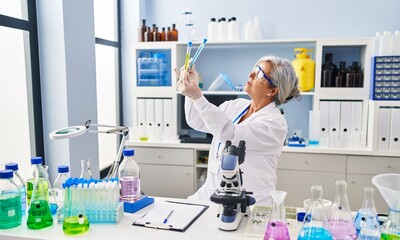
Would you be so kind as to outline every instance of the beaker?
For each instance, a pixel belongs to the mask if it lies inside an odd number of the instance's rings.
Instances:
[[[84,233],[88,231],[90,226],[89,221],[86,215],[86,212],[82,205],[82,196],[79,195],[83,192],[81,188],[77,188],[77,186],[71,186],[64,189],[64,202],[63,211],[64,209],[63,229],[64,233],[68,235],[75,235]]]
[[[381,227],[381,239],[385,240],[389,240],[400,239],[400,174],[380,174],[372,178],[372,183],[376,186],[389,207],[389,214],[388,218]]]
[[[332,236],[328,229],[324,227],[323,223],[327,219],[322,205],[321,203],[323,190],[322,186],[318,185],[312,185],[311,188],[311,201],[310,206],[304,218],[303,223],[298,236],[298,240],[332,240]],[[314,217],[319,215],[319,218]]]
[[[380,233],[378,217],[373,198],[374,189],[369,187],[364,187],[364,198],[361,207],[358,211],[354,220],[354,224],[358,235],[358,239],[370,239],[370,240],[374,239],[378,240],[380,237]]]
[[[335,198],[333,203],[331,206],[329,213],[328,220],[324,221],[324,225],[331,233],[334,239],[357,239],[356,230],[354,224],[346,193],[347,183],[343,180],[336,180],[335,183]]]
[[[90,159],[84,159],[82,160],[81,161],[81,171],[80,178],[87,179],[93,178],[92,177],[92,176],[90,168],[91,166]]]
[[[28,213],[28,217],[27,224],[28,228],[33,229],[41,229],[52,225],[53,221],[52,215],[50,211],[49,204],[46,199],[45,195],[47,190],[47,184],[44,184],[48,181],[42,178],[41,178],[37,178],[33,183],[33,189],[32,196]]]
[[[284,200],[287,192],[283,191],[274,191],[270,193],[273,200],[273,206],[272,211],[264,236],[264,240],[290,240],[289,232],[288,227],[286,223],[286,212],[284,206]]]

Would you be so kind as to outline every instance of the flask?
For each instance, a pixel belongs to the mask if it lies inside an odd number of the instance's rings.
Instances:
[[[20,192],[13,180],[13,170],[2,170],[0,173],[0,229],[12,228],[20,225],[22,220],[21,201]]]
[[[270,193],[273,200],[273,206],[272,211],[264,236],[264,240],[290,240],[289,232],[288,227],[286,223],[286,212],[284,206],[284,200],[286,196],[287,192],[283,191],[274,191]]]
[[[323,207],[321,203],[322,199],[323,190],[322,186],[318,185],[312,185],[311,188],[311,202],[307,212],[305,216],[298,236],[298,240],[332,240],[332,236],[328,229],[324,227],[323,223],[326,219],[326,216]]]
[[[304,92],[308,92],[314,88],[314,81],[315,63],[314,61],[310,59],[310,55],[307,55],[308,52],[312,52],[313,50],[312,49],[300,48],[295,48],[294,50],[296,58],[296,59],[292,61],[292,64],[295,70],[297,76],[299,80],[299,87],[300,91]]]
[[[354,224],[346,193],[347,183],[343,180],[336,180],[335,183],[335,198],[333,203],[330,208],[329,213],[328,220],[324,222],[324,226],[330,231],[334,239],[355,239],[357,238],[356,234],[356,230]]]
[[[178,30],[176,29],[176,25],[174,24],[172,24],[171,35],[171,41],[178,41]]]
[[[208,22],[208,27],[207,36],[209,41],[217,41],[218,39],[218,25],[215,18],[211,18],[209,24]]]
[[[228,22],[228,40],[231,41],[238,41],[239,39],[239,25],[237,21],[236,22],[236,17],[232,17]]]
[[[227,41],[228,39],[228,24],[225,17],[221,17],[223,18],[219,19],[218,26],[218,33],[219,37],[218,38],[219,41]]]
[[[134,159],[134,149],[124,149],[123,154],[124,158],[120,166],[118,171],[118,175],[120,186],[120,200],[127,202],[133,202],[139,199],[141,191],[140,187],[139,168],[138,164]]]
[[[82,190],[82,189],[83,183],[79,183],[78,186],[71,184],[75,181],[73,181],[64,184],[65,188],[64,189],[64,204],[63,211],[64,215],[63,224],[63,232],[68,235],[76,235],[84,233],[88,231],[90,226],[89,219],[87,218],[85,208],[84,210],[82,202],[77,197]]]
[[[138,35],[138,42],[144,42],[144,33],[145,33],[147,29],[146,24],[146,20],[144,19],[142,19],[142,24],[139,28]]]
[[[63,211],[64,193],[63,184],[69,177],[69,166],[65,165],[62,165],[58,166],[58,175],[55,180],[54,183],[54,195],[58,209],[57,207],[57,222],[61,222],[63,219]]]
[[[88,179],[92,178],[91,169],[90,171],[91,162],[90,164],[90,159],[83,159],[85,160],[81,160],[81,169],[80,178],[87,179]]]
[[[50,209],[49,204],[46,198],[44,186],[46,186],[46,181],[44,178],[38,177],[33,182],[33,187],[30,206],[28,212],[27,226],[31,229],[41,229],[52,225],[53,219]]]
[[[25,182],[19,174],[18,171],[18,164],[16,163],[9,163],[5,165],[5,169],[8,170],[12,170],[13,172],[14,178],[13,180],[16,184],[18,188],[20,193],[21,203],[21,207],[22,215],[25,215],[26,211],[26,189]]]
[[[27,205],[30,206],[30,203],[34,187],[34,183],[37,177],[38,178],[46,179],[43,169],[42,165],[43,161],[42,157],[32,157],[31,160],[31,166],[30,173],[32,177],[33,178],[29,178],[26,182],[27,200]],[[49,200],[49,193],[48,195],[49,185],[50,185],[48,181],[41,181],[40,184],[45,184],[40,188],[43,189],[44,195],[47,201]]]
[[[322,69],[322,78],[321,87],[334,87],[335,79],[335,78],[337,74],[337,69],[336,65],[332,63],[333,55],[332,53],[326,53],[325,56],[325,64],[323,64]]]
[[[380,238],[380,233],[378,217],[373,198],[374,189],[369,187],[364,187],[364,198],[361,207],[358,211],[354,220],[354,223],[358,237],[358,239],[379,240]]]

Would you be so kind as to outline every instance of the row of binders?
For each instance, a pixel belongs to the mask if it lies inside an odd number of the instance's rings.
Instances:
[[[361,147],[366,145],[366,142],[362,134],[363,102],[362,101],[320,101],[320,142],[321,146],[332,147],[342,147],[346,148],[353,147]]]
[[[138,136],[139,140],[144,141],[150,140],[151,141],[156,141],[172,139],[174,138],[173,129],[172,130],[173,122],[173,113],[172,98],[137,98],[137,118]]]
[[[377,145],[377,151],[400,151],[400,107],[380,107],[379,110],[378,134]]]

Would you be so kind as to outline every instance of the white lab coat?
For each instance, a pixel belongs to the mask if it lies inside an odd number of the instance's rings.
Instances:
[[[278,157],[280,156],[282,148],[287,132],[287,124],[285,119],[274,102],[273,102],[256,112],[242,122],[238,124],[240,117],[234,124],[233,121],[250,105],[251,101],[246,99],[240,98],[225,102],[218,107],[209,102],[204,96],[193,102],[190,98],[186,97],[185,102],[185,108],[186,120],[191,127],[196,130],[213,134],[213,138],[209,152],[207,178],[205,184],[193,195],[188,198],[194,199],[209,200],[214,191],[220,188],[221,176],[219,165],[221,153],[225,145],[226,140],[230,140],[236,147],[241,139],[246,142],[246,150],[245,161],[240,167],[243,173],[243,187],[248,191],[253,192],[253,196],[256,200],[257,204],[267,205],[272,203],[270,192],[275,189],[277,178],[276,174]]]

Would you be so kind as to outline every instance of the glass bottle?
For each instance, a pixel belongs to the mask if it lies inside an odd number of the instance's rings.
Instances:
[[[57,207],[57,222],[61,222],[63,219],[63,211],[64,193],[63,184],[69,177],[69,166],[65,165],[62,165],[58,166],[58,175],[54,182],[54,194],[56,201]]]
[[[176,29],[176,25],[174,24],[172,24],[171,35],[171,41],[178,41],[178,30]]]
[[[354,220],[354,223],[358,237],[358,239],[369,240],[380,240],[380,230],[377,212],[375,206],[373,198],[374,189],[369,187],[364,187],[364,198],[361,207],[358,211]]]
[[[332,63],[333,55],[332,53],[326,53],[325,56],[325,63],[322,67],[322,78],[321,87],[336,87],[334,86],[335,82],[335,78],[337,74],[337,68],[335,64]]]
[[[27,205],[30,206],[30,203],[34,186],[34,185],[36,178],[39,178],[46,179],[46,178],[43,167],[42,166],[43,161],[42,157],[32,157],[31,160],[31,166],[30,173],[32,177],[33,178],[29,178],[26,182],[26,184],[27,190],[26,188],[27,194]],[[44,191],[44,195],[47,201],[49,200],[49,196],[48,192],[49,186],[50,185],[48,181],[41,181],[40,183],[45,185],[42,187]]]
[[[13,170],[2,170],[0,173],[0,229],[4,229],[11,228],[21,225],[22,218],[20,190],[18,188],[16,184],[13,180]]]
[[[272,211],[264,236],[264,240],[290,240],[289,232],[288,227],[286,223],[286,212],[284,206],[284,200],[287,192],[283,191],[274,191],[270,193],[273,200],[273,206]]]
[[[144,34],[144,42],[147,42],[152,41],[152,36],[150,27],[147,27],[147,29]]]
[[[28,217],[27,224],[28,228],[33,229],[41,229],[52,225],[53,219],[48,202],[45,195],[46,191],[45,186],[46,186],[45,182],[48,182],[43,178],[37,177],[33,183],[33,187],[31,201],[30,206],[28,212]]]
[[[166,36],[165,27],[162,27],[162,30],[160,34],[160,39],[158,40],[162,41],[166,41]]]
[[[127,202],[133,202],[139,199],[141,191],[140,187],[139,168],[138,164],[134,159],[134,149],[124,149],[123,154],[124,158],[120,166],[118,171],[118,175],[120,186],[120,200]]]
[[[88,179],[92,178],[91,170],[91,166],[90,159],[85,159],[81,160],[81,169],[80,178],[87,179]]]
[[[338,76],[337,74],[336,79],[335,86],[338,87],[345,87],[346,76],[347,72],[346,63],[345,61],[341,61],[339,66],[340,66],[338,70]]]
[[[139,28],[138,35],[138,42],[144,42],[144,34],[146,31],[147,30],[146,21],[145,19],[142,19],[142,24]]]
[[[363,87],[363,74],[360,66],[358,66],[358,62],[357,61],[353,61],[352,66],[352,68],[355,74],[355,80],[354,87]]]
[[[322,204],[321,205],[322,200],[323,188],[319,185],[312,185],[311,188],[311,200],[309,208],[303,221],[302,226],[299,232],[298,240],[332,240],[332,236],[328,229],[322,224],[327,220]]]
[[[63,211],[64,215],[63,224],[63,230],[65,234],[70,235],[76,235],[84,233],[88,231],[90,226],[89,219],[87,218],[85,208],[84,210],[82,202],[79,198],[79,193],[81,193],[83,189],[79,189],[76,185],[70,185],[72,186],[66,184],[64,190],[65,194],[64,197],[64,204]]]
[[[172,41],[172,36],[171,27],[167,27],[167,31],[165,37],[165,41]]]
[[[18,164],[16,163],[9,163],[5,165],[5,169],[8,170],[12,170],[13,172],[14,178],[13,180],[16,184],[20,192],[21,202],[21,207],[22,215],[25,215],[26,213],[26,189],[25,182],[18,172]]]
[[[354,226],[351,212],[346,193],[347,183],[343,180],[336,180],[335,183],[335,199],[333,203],[330,208],[329,213],[328,220],[324,222],[324,226],[330,231],[334,239],[355,239],[357,238],[355,226]]]

